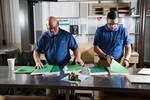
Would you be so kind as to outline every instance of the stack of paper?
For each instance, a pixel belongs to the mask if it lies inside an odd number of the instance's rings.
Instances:
[[[33,72],[35,68],[32,66],[22,66],[22,67],[15,71],[13,72],[16,74],[29,74]]]
[[[34,66],[23,66],[14,72],[17,74],[31,74],[32,75],[43,74],[47,75],[48,74],[59,74],[60,72],[60,70],[58,66],[48,65],[44,65],[44,68],[40,69],[35,69]]]
[[[80,72],[82,70],[82,66],[80,65],[68,65],[70,66],[65,66],[64,71],[66,73],[76,72]]]
[[[55,74],[59,75],[60,74],[60,70],[58,66],[53,66],[52,71],[51,69],[50,73],[44,73],[44,75],[50,75]]]
[[[150,75],[150,68],[144,68],[142,69],[137,73],[140,74]]]
[[[132,83],[150,83],[150,76],[140,75],[127,75],[126,78]]]
[[[145,68],[141,69],[138,73],[139,74],[146,74],[144,75],[127,75],[126,78],[132,83],[150,83],[150,75],[149,77],[150,73],[150,68]]]
[[[107,75],[108,73],[105,69],[104,67],[89,67],[89,71],[90,75]]]
[[[53,65],[44,65],[44,68],[40,69],[35,69],[31,74],[31,75],[42,74],[47,74],[51,72],[53,67]]]
[[[114,75],[118,74],[116,75],[120,74],[118,75],[122,74],[120,75],[125,75],[129,74],[128,70],[116,61],[114,60],[112,60],[112,62],[110,66],[111,67],[106,68],[101,66],[95,67],[89,67],[89,71],[90,75],[106,75],[107,74]]]

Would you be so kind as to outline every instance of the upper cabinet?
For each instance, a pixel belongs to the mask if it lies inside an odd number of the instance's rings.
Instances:
[[[146,11],[146,15],[149,16],[150,16],[150,0],[147,0]]]
[[[118,12],[118,13],[125,14],[130,14],[131,5],[130,1],[129,3],[120,2],[118,3],[98,3],[94,4],[96,3],[90,4],[89,5],[89,14],[90,16],[99,15],[107,15],[107,14],[110,10],[114,10]]]
[[[79,2],[51,2],[50,5],[50,15],[53,16],[60,18],[63,17],[79,17]]]

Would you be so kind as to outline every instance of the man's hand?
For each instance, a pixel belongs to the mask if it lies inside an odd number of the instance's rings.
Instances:
[[[79,64],[82,66],[84,66],[84,62],[79,58],[75,58],[75,64],[81,63]]]
[[[40,56],[40,52],[34,50],[33,54],[34,60],[36,64],[35,68],[39,69],[43,68],[43,64],[41,63]]]
[[[110,65],[112,61],[113,58],[114,60],[113,56],[109,55],[106,55],[106,63],[107,67],[110,67]]]
[[[81,63],[79,64],[82,66],[84,66],[84,63],[81,58],[81,54],[79,50],[79,48],[77,48],[77,49],[73,51],[75,57],[74,62],[75,60],[75,64]]]
[[[122,65],[127,68],[129,67],[129,61],[126,59],[124,59]]]
[[[110,65],[112,61],[113,57],[109,55],[107,55],[106,54],[105,59],[99,59],[99,60],[97,64],[98,66],[105,67],[110,67]]]
[[[35,68],[38,69],[42,69],[44,67],[42,63],[40,62],[36,63],[36,64]]]

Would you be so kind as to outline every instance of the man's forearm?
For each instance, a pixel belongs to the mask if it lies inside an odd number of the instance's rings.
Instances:
[[[34,59],[35,63],[37,63],[41,61],[40,58],[40,53],[36,51],[34,51],[33,54]]]
[[[75,58],[80,58],[81,56],[81,54],[78,47],[77,49],[73,51]]]
[[[102,51],[98,46],[94,46],[94,51],[100,56],[104,58],[105,58],[107,54]]]
[[[129,60],[129,59],[131,55],[131,45],[126,45],[125,48],[125,53],[124,58],[128,60]]]

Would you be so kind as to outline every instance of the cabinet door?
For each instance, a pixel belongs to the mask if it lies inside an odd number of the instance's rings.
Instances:
[[[83,3],[85,2],[82,3],[81,1],[79,7],[80,5],[80,10],[79,14],[80,12],[80,17],[83,18],[87,18],[88,16],[88,3]]]
[[[61,6],[61,16],[59,17],[70,17],[70,13],[71,11],[70,6],[70,2],[60,2],[60,5],[58,6]]]
[[[79,17],[79,2],[70,2],[70,17]]]
[[[79,2],[51,2],[50,5],[50,15],[57,17],[79,17]]]
[[[60,17],[61,16],[61,12],[62,6],[61,8],[60,3],[55,2],[51,2],[50,5],[50,14],[51,16]]]
[[[47,18],[50,14],[49,3],[45,2],[42,2],[42,28],[43,30],[47,30],[45,23],[45,22]],[[39,10],[38,13],[40,12]]]

